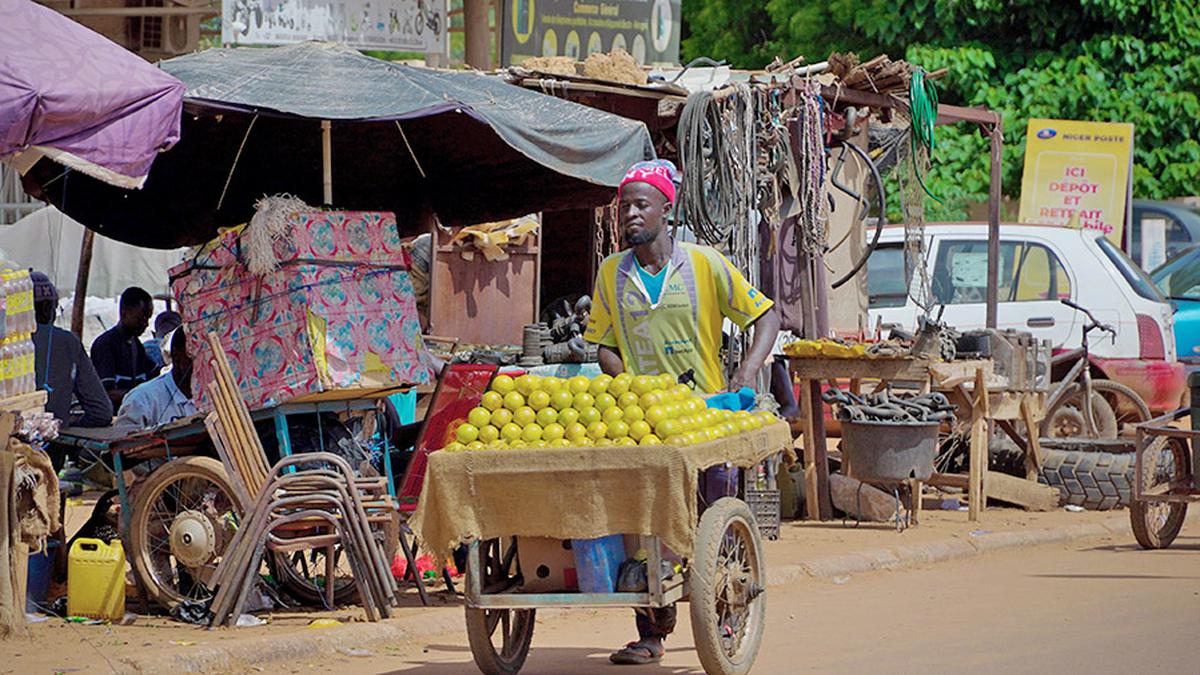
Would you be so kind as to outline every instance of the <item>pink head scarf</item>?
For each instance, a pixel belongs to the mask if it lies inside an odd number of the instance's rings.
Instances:
[[[626,184],[634,182],[643,182],[651,185],[660,191],[672,206],[676,200],[676,191],[675,182],[677,175],[677,170],[674,164],[668,160],[652,160],[635,163],[628,171],[621,182],[618,195]]]

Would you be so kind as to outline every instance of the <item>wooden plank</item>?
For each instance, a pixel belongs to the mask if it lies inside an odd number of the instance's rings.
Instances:
[[[803,443],[806,517],[811,520],[820,520],[819,495],[816,465],[816,448],[813,431],[813,411],[810,380],[804,378],[799,381],[800,399],[800,409]]]
[[[934,473],[926,483],[936,487],[945,487],[963,489],[967,489],[969,484],[969,476],[964,474],[950,474]]]
[[[1039,424],[1035,421],[1028,399],[1022,399],[1020,408],[1027,435],[1027,445],[1025,449],[1025,460],[1026,478],[1035,479],[1042,467],[1042,457],[1039,436]]]
[[[914,478],[909,481],[911,493],[910,512],[911,525],[915,525],[919,524],[923,509],[922,500],[922,481]]]
[[[47,392],[43,390],[38,391],[7,398],[0,400],[0,410],[8,412],[17,412],[17,413],[43,410],[47,399]]]
[[[987,393],[984,371],[980,368],[976,370],[975,390],[972,394],[973,399],[972,420],[970,437],[968,494],[969,504],[969,520],[973,522],[978,520],[986,498],[984,484],[987,468],[987,425],[989,397]]]
[[[462,342],[480,344],[521,344],[524,326],[537,321],[539,308],[538,273],[541,263],[540,236],[531,235],[522,247],[508,246],[508,260],[487,261],[481,252],[476,252],[473,260],[463,260],[460,248],[447,249],[454,233],[438,231],[434,235],[436,242],[431,272],[430,332],[458,337]]]
[[[969,378],[973,379],[977,370],[982,368],[985,374],[985,378],[989,383],[994,382],[993,361],[984,359],[972,359],[947,362],[938,362],[930,363],[928,370],[933,388],[938,389],[946,386],[954,380]]]
[[[794,376],[816,379],[881,379],[923,381],[929,378],[929,361],[908,358],[892,359],[852,359],[788,357],[789,365]]]
[[[1031,511],[1049,511],[1058,509],[1060,499],[1060,493],[1058,489],[1032,481],[997,472],[990,472],[987,478],[986,490],[988,498],[1019,506]]]

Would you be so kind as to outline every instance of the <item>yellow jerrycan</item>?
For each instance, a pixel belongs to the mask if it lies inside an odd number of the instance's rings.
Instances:
[[[113,540],[111,544],[105,544],[102,540],[81,538],[74,542],[69,552],[68,569],[68,615],[116,621],[123,619],[125,612],[125,556],[120,539]]]

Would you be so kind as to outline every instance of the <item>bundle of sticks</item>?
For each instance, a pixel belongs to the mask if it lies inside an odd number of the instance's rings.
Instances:
[[[903,60],[893,61],[886,55],[880,55],[861,63],[856,53],[849,53],[832,53],[829,58],[829,72],[837,76],[844,87],[878,93],[905,93],[908,89],[914,66]],[[926,79],[935,79],[946,74],[946,69],[939,69],[926,75]]]

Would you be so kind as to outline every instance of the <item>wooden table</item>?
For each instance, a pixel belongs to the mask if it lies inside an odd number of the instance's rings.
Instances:
[[[832,517],[824,425],[824,405],[820,397],[821,382],[828,382],[833,386],[847,386],[837,380],[849,380],[848,390],[861,394],[864,380],[874,382],[871,391],[880,391],[894,383],[908,383],[923,392],[942,391],[958,408],[959,419],[970,422],[969,473],[965,480],[969,501],[969,520],[976,521],[986,499],[989,422],[1000,422],[1012,436],[1012,422],[1019,421],[1027,430],[1027,442],[1033,449],[1027,452],[1027,473],[1035,475],[1040,466],[1040,447],[1037,441],[1037,424],[1043,416],[1045,392],[1003,390],[1005,382],[994,374],[991,360],[967,360],[940,362],[908,357],[871,359],[856,358],[788,357],[791,376],[799,385],[806,491],[806,513],[808,518],[826,520]],[[912,480],[914,516],[919,517],[921,482]],[[962,478],[937,476],[930,484],[960,485]]]

